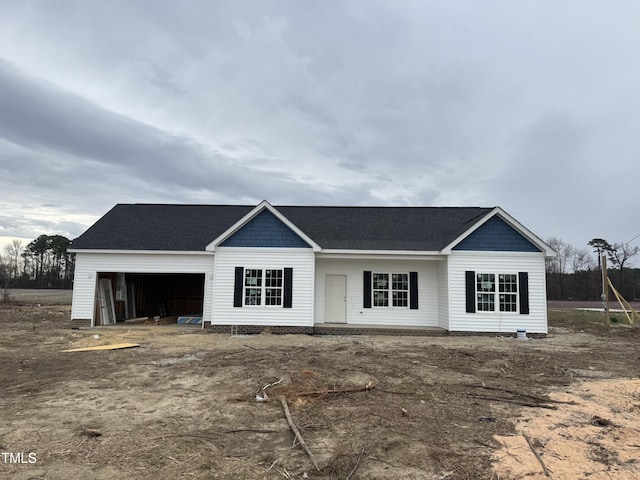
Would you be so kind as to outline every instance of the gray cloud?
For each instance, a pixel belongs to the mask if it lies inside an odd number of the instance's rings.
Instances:
[[[21,1],[0,4],[0,174],[0,189],[5,192],[0,231],[28,236],[39,229],[80,230],[117,202],[254,203],[264,198],[278,204],[344,204],[501,205],[542,237],[557,236],[578,245],[595,236],[625,242],[640,232],[633,220],[639,197],[634,183],[640,172],[637,160],[640,65],[636,60],[638,2],[622,1],[616,9],[596,1],[523,3],[500,0],[485,2],[383,2],[372,0],[305,2],[193,1],[183,5],[160,0],[149,5],[115,0],[104,4],[80,2],[42,2],[35,8]],[[43,223],[42,212],[50,212],[51,223]]]
[[[156,128],[108,111],[96,105],[50,86],[22,76],[9,66],[0,64],[0,89],[5,93],[0,100],[0,131],[5,140],[27,149],[45,154],[52,152],[65,160],[38,163],[39,175],[31,181],[50,181],[52,176],[61,173],[70,178],[87,175],[92,171],[102,171],[101,175],[118,171],[123,175],[157,185],[167,185],[183,191],[208,189],[227,196],[241,195],[254,200],[264,197],[287,197],[287,191],[298,187],[285,172],[262,171],[249,165],[241,165],[217,151],[184,136],[162,131]],[[307,195],[321,194],[313,185],[306,185]]]

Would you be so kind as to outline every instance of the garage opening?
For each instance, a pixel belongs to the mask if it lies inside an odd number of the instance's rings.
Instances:
[[[166,324],[175,323],[201,323],[203,308],[205,274],[189,274],[121,273],[105,272],[98,275],[97,295],[94,319],[94,325],[106,325],[135,319],[137,323],[142,323],[147,319]]]

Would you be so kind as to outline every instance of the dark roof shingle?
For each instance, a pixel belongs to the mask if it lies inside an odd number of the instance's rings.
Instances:
[[[276,206],[274,207],[323,249],[437,251],[445,247],[493,209],[477,207],[338,207],[316,206]],[[72,243],[71,249],[205,251],[207,245],[252,210],[256,206],[226,205],[125,204],[118,204]]]

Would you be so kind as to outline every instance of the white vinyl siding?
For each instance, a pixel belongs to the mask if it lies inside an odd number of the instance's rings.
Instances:
[[[267,248],[220,247],[216,248],[214,273],[217,282],[213,290],[213,324],[226,325],[302,326],[313,326],[314,252],[308,249]],[[264,298],[260,305],[234,307],[235,267],[241,267],[254,270],[262,270],[262,276],[266,270],[281,270],[292,267],[292,308],[284,308],[265,305]]]
[[[316,323],[325,323],[325,291],[327,275],[346,275],[347,280],[346,323],[356,325],[373,325],[393,327],[398,326],[439,326],[438,266],[442,261],[425,260],[337,259],[321,259],[316,260],[316,282],[315,313]],[[379,272],[418,272],[418,309],[412,309],[399,307],[378,308],[380,307],[364,308],[364,271]]]
[[[448,258],[449,307],[450,317],[448,330],[453,331],[465,331],[515,333],[522,327],[529,333],[547,333],[546,285],[544,257],[542,253],[500,252],[472,252],[454,251]],[[465,271],[473,271],[477,274],[495,274],[495,289],[498,294],[499,273],[517,274],[519,272],[528,272],[529,314],[522,314],[515,312],[500,311],[497,298],[494,311],[479,311],[467,314],[465,306],[466,292]]]
[[[213,254],[206,254],[200,255],[172,253],[91,253],[78,252],[76,255],[71,319],[93,319],[96,282],[97,274],[103,272],[144,273],[194,273],[205,274],[205,283],[203,305],[203,318],[211,317],[212,307],[213,267]]]
[[[449,330],[449,302],[448,279],[448,261],[441,261],[437,263],[438,267],[438,309],[439,327],[445,329]]]

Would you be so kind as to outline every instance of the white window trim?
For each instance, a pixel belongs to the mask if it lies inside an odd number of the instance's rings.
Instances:
[[[484,271],[475,271],[474,285],[475,295],[474,297],[476,310],[476,314],[493,314],[497,313],[502,314],[520,314],[520,280],[517,272],[506,272]],[[492,292],[478,291],[477,280],[478,275],[494,275],[494,291]],[[500,292],[500,285],[499,276],[501,275],[515,275],[516,284],[516,292]],[[510,311],[504,311],[500,310],[500,294],[516,295],[516,310]],[[480,310],[478,296],[479,294],[493,295],[494,301],[494,310]]]
[[[276,267],[244,267],[243,276],[242,306],[246,308],[284,308],[284,268]],[[257,270],[261,272],[261,283],[260,287],[246,286],[246,274],[248,270]],[[267,287],[266,282],[266,273],[268,270],[281,272],[281,281],[282,283],[280,287]],[[266,293],[267,289],[276,289],[280,290],[280,303],[275,305],[266,305]],[[246,303],[247,295],[247,289],[260,289],[260,305],[248,304]]]
[[[405,310],[410,308],[411,302],[410,298],[411,292],[409,283],[410,281],[410,273],[402,271],[389,272],[385,271],[371,271],[371,287],[372,291],[371,296],[371,307],[377,309],[398,309]],[[375,292],[383,289],[375,288],[374,275],[384,274],[388,275],[388,288],[387,290],[389,294],[388,299],[388,304],[385,306],[375,305]],[[407,289],[403,290],[393,289],[392,286],[393,282],[392,277],[399,274],[407,276]],[[398,292],[406,292],[407,296],[407,302],[406,306],[393,306],[393,291]]]

